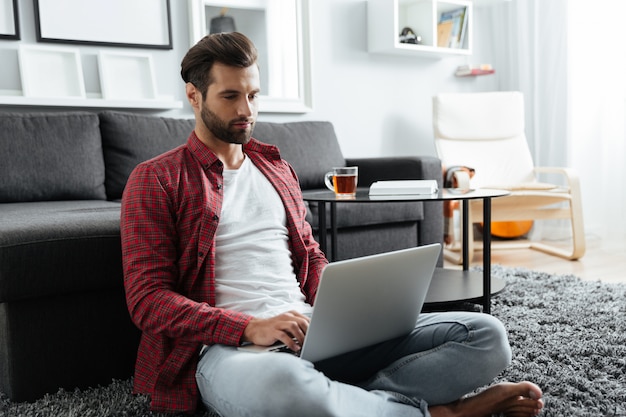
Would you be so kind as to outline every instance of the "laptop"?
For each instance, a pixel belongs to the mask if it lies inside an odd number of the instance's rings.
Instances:
[[[423,246],[330,263],[323,271],[310,323],[302,348],[298,353],[300,358],[313,362],[318,361],[408,334],[413,330],[424,303],[441,249],[441,245],[437,243]],[[284,344],[269,346],[245,345],[238,349],[255,352],[274,351],[289,351]]]

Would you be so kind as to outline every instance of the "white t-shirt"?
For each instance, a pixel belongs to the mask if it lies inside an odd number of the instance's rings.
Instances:
[[[216,306],[247,313],[257,317],[267,318],[291,310],[295,310],[308,315],[312,311],[312,307],[306,303],[296,278],[289,248],[285,209],[279,195],[266,177],[246,158],[239,170],[224,170],[224,197],[222,211],[216,235]]]

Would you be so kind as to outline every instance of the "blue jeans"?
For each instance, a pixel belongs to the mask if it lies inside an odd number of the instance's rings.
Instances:
[[[234,347],[215,345],[206,350],[199,362],[196,377],[203,403],[224,417],[271,416],[342,416],[429,416],[428,406],[453,402],[479,387],[489,384],[510,362],[511,354],[504,327],[494,316],[479,313],[447,312],[421,315],[414,330],[409,335],[314,364],[285,353],[252,353],[239,351]]]

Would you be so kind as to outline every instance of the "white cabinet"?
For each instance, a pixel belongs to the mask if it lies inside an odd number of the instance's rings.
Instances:
[[[438,57],[465,55],[472,55],[472,1],[462,0],[368,0],[368,48],[370,52],[377,53]],[[404,28],[409,28],[421,39],[419,44],[400,42],[400,34]],[[445,24],[439,25],[452,15],[456,15],[451,25]],[[459,12],[462,13],[462,19],[458,18]],[[460,42],[455,40],[461,38]]]

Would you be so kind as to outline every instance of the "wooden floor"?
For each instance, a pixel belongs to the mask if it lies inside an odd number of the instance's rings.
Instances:
[[[495,249],[491,251],[492,265],[499,265],[511,267],[524,267],[532,270],[545,272],[553,274],[572,274],[586,280],[609,282],[614,283],[626,283],[626,242],[607,242],[598,237],[588,236],[586,240],[586,253],[582,258],[576,261],[571,261],[530,249]],[[482,251],[476,251],[471,265],[482,265]],[[446,260],[446,267],[458,267]]]

